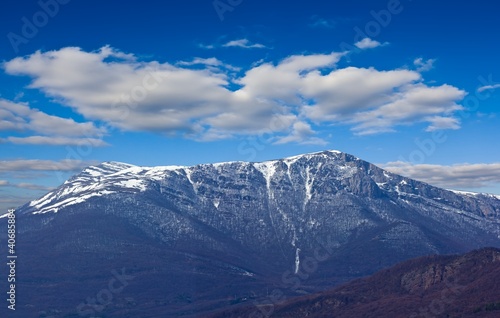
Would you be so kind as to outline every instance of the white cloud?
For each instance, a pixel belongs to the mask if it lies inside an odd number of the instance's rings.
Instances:
[[[444,115],[450,116],[453,112],[463,109],[456,102],[464,98],[465,92],[448,85],[429,87],[420,82],[421,77],[419,73],[407,70],[379,71],[372,68],[368,69],[349,67],[344,69],[336,70],[325,76],[318,73],[311,73],[305,79],[306,84],[303,91],[309,96],[314,96],[316,104],[305,107],[305,114],[310,118],[318,122],[336,121],[353,125],[353,131],[361,135],[393,131],[393,127],[397,125],[424,122],[430,123],[429,129],[434,130],[438,129],[435,116]]]
[[[482,92],[486,90],[494,90],[500,88],[500,84],[496,84],[492,85],[488,85],[480,87],[476,90],[479,92]]]
[[[24,183],[14,184],[9,182],[5,180],[0,180],[0,187],[10,187],[22,189],[33,190],[50,191],[54,189],[54,187],[50,187],[29,183]]]
[[[46,191],[50,191],[54,190],[54,187],[51,187],[40,185],[29,183],[21,183],[17,184],[12,185],[17,188],[32,190]]]
[[[413,165],[406,162],[396,161],[398,162],[390,162],[381,166],[388,171],[418,180],[423,181],[436,186],[452,189],[471,189],[492,186],[500,184],[500,163],[478,164],[459,164],[448,166],[444,165],[422,164],[417,164]]]
[[[308,123],[300,122],[295,122],[293,125],[291,134],[287,136],[278,139],[274,144],[284,144],[292,142],[303,144],[326,145],[327,142],[319,138],[313,136],[316,134]]]
[[[198,58],[195,58],[191,61],[181,61],[176,63],[176,65],[183,66],[204,66],[208,69],[214,72],[216,72],[221,71],[225,69],[234,71],[238,71],[241,69],[224,63],[216,58],[202,58],[196,57]]]
[[[239,91],[246,96],[253,96],[262,100],[273,101],[283,101],[290,104],[300,104],[302,100],[299,95],[305,83],[305,76],[318,69],[334,67],[343,55],[342,53],[333,53],[329,54],[299,55],[288,57],[276,65],[269,63],[261,64],[253,68],[246,72],[245,76],[236,82],[244,87]]]
[[[416,68],[416,71],[419,72],[424,72],[433,69],[435,61],[437,61],[435,59],[431,59],[425,60],[422,58],[416,58],[413,63]]]
[[[105,129],[96,127],[93,123],[88,122],[84,123],[80,123],[76,122],[72,119],[64,118],[47,114],[37,109],[33,109],[27,103],[13,102],[4,99],[0,99],[0,131],[12,131],[20,133],[36,134],[40,134],[45,136],[14,137],[10,137],[1,140],[15,143],[34,144],[41,144],[45,145],[49,144],[58,145],[74,145],[77,140],[82,141],[87,139],[92,142],[96,146],[102,146],[107,144],[100,139],[105,133]]]
[[[430,86],[423,83],[421,74],[416,71],[401,69],[382,71],[371,68],[338,68],[337,63],[347,52],[326,54],[292,55],[276,63],[262,62],[250,66],[242,76],[234,73],[235,68],[215,58],[196,58],[190,61],[181,61],[174,65],[155,61],[140,62],[133,56],[105,47],[93,52],[85,52],[78,48],[71,47],[49,52],[37,52],[29,56],[16,58],[3,64],[8,74],[27,75],[34,79],[29,87],[38,89],[63,104],[69,106],[89,120],[99,120],[126,131],[146,131],[203,140],[225,139],[240,135],[271,133],[281,142],[307,142],[302,138],[307,136],[304,122],[350,125],[356,134],[377,133],[394,130],[396,125],[407,125],[424,122],[429,124],[427,130],[459,128],[457,122],[452,113],[462,108],[457,104],[466,93],[450,85]],[[23,124],[15,121],[0,122],[0,127]],[[310,141],[321,142],[309,133]],[[10,139],[19,142],[27,142],[31,139]],[[78,139],[77,133],[65,137]],[[40,123],[39,129],[50,129]],[[93,126],[84,126],[91,130]]]
[[[354,45],[358,48],[362,50],[374,48],[381,46],[387,45],[389,43],[387,42],[383,43],[383,44],[378,41],[370,39],[371,38],[365,38],[355,43]]]
[[[318,72],[312,72],[304,78],[304,94],[316,98],[316,104],[306,108],[308,116],[316,120],[337,120],[350,115],[352,113],[379,107],[394,100],[397,94],[396,90],[404,86],[420,80],[420,74],[406,70],[384,71],[379,71],[373,68],[368,69],[352,67],[335,70],[324,76]]]
[[[185,61],[178,62],[177,65],[183,65],[187,66],[196,65],[202,65],[217,66],[221,66],[223,65],[222,61],[221,61],[216,58],[200,58],[198,57],[189,62]]]
[[[27,137],[8,137],[3,139],[14,144],[31,145],[63,146],[65,145],[72,146],[79,146],[86,145],[95,147],[99,147],[108,146],[108,144],[101,139],[91,138],[72,138],[62,137],[32,136]]]
[[[429,128],[428,126],[426,130],[427,131],[434,131],[439,130],[450,129],[455,130],[460,128],[460,124],[458,119],[456,118],[451,117],[433,116],[426,119],[430,122]]]
[[[0,161],[0,172],[7,172],[20,171],[24,172],[29,171],[62,171],[75,172],[80,171],[84,168],[88,166],[96,164],[96,161],[85,161],[69,159],[66,159],[58,161],[47,160],[29,159],[21,159],[19,160],[6,160]]]
[[[266,46],[262,44],[256,43],[252,43],[247,39],[241,39],[237,40],[233,40],[226,43],[221,46],[226,47],[236,47],[249,49],[252,48],[266,48]]]
[[[199,119],[229,110],[232,97],[230,92],[223,87],[229,83],[225,76],[205,69],[193,70],[174,66],[168,63],[150,62],[138,62],[127,60],[119,60],[120,52],[105,47],[96,52],[86,52],[71,47],[44,53],[37,52],[25,58],[17,58],[4,64],[6,71],[11,74],[28,75],[35,79],[30,87],[40,89],[49,95],[72,107],[81,114],[92,120],[103,120],[118,128],[135,131],[146,130],[167,133],[182,131],[187,132],[195,132],[201,129]],[[105,60],[109,58],[117,58],[112,63]]]

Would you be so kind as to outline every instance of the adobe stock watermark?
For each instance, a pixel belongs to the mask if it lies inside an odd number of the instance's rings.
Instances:
[[[15,311],[16,309],[16,267],[17,263],[16,244],[16,217],[14,209],[8,209],[8,224],[7,228],[8,238],[8,247],[7,264],[9,271],[7,282],[9,283],[7,295],[8,309]]]
[[[272,290],[265,300],[260,302],[254,301],[255,310],[248,315],[248,318],[267,318],[272,316],[275,310],[275,306],[282,304],[286,301],[287,297],[285,295],[284,290],[298,291],[302,285],[313,273],[317,271],[319,264],[329,259],[333,254],[335,249],[340,246],[339,242],[333,241],[330,235],[326,237],[326,241],[316,240],[320,246],[315,249],[312,256],[308,256],[302,259],[297,271],[286,270],[282,275],[282,283],[284,287]]]
[[[82,317],[88,316],[93,317],[103,311],[105,307],[112,303],[114,296],[122,292],[125,287],[129,285],[129,281],[133,280],[136,277],[132,275],[127,275],[125,272],[125,268],[122,268],[119,274],[116,270],[112,270],[111,272],[113,276],[109,281],[107,287],[102,289],[97,293],[95,297],[89,297],[83,302],[76,307],[78,314]]]
[[[59,13],[61,5],[66,5],[72,0],[40,0],[37,3],[41,10],[36,11],[31,18],[24,16],[21,19],[22,25],[19,33],[10,32],[6,35],[15,53],[19,53],[19,45],[26,44],[32,39],[37,36],[41,28],[45,27],[49,22],[53,18]]]
[[[439,145],[445,143],[448,139],[448,137],[444,131],[434,131],[430,137],[421,139],[417,138],[414,139],[415,149],[410,152],[407,156],[400,155],[398,159],[399,161],[408,162],[412,164],[421,164],[425,162],[427,158],[431,157],[435,152],[438,146]],[[475,93],[467,95],[462,102],[464,109],[457,113],[461,119],[466,119],[470,117],[472,113],[478,110],[481,104],[492,96],[491,91],[480,91],[476,89]],[[500,82],[494,82],[490,73],[486,79],[484,76],[478,76],[479,87],[491,85],[492,86],[500,83]]]
[[[214,9],[218,16],[220,20],[220,21],[224,21],[225,17],[224,15],[228,12],[233,12],[236,7],[240,5],[244,1],[242,0],[214,0],[212,4],[214,8]]]

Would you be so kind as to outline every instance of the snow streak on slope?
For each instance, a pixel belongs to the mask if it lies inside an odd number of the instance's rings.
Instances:
[[[300,248],[297,248],[296,251],[295,262],[295,266],[294,273],[297,274],[299,270],[300,266]]]
[[[268,161],[266,162],[258,163],[254,163],[253,165],[257,170],[261,172],[264,177],[266,181],[266,185],[268,193],[269,198],[273,198],[271,187],[271,179],[276,172],[276,166],[275,168],[276,162],[274,161]]]

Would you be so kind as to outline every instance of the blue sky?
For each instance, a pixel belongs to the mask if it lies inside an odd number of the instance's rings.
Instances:
[[[240,160],[259,161],[326,149],[336,149],[347,152],[396,172],[447,188],[500,193],[499,103],[500,99],[500,46],[495,44],[500,26],[497,16],[497,5],[491,1],[464,2],[415,0],[387,1],[313,1],[305,2],[240,0],[107,2],[68,0],[8,1],[2,8],[0,50],[0,209],[17,206],[43,194],[88,165],[111,160],[141,165],[181,165]]]

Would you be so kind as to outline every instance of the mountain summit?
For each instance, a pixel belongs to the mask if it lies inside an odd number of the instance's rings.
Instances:
[[[461,193],[442,189],[388,172],[368,162],[338,151],[324,151],[260,163],[232,162],[191,166],[140,167],[122,163],[108,162],[87,168],[50,193],[21,207],[17,213],[26,264],[37,264],[37,268],[25,266],[24,281],[41,283],[21,285],[27,295],[33,297],[28,310],[45,306],[49,312],[76,313],[84,311],[115,316],[125,313],[147,315],[196,315],[241,302],[268,303],[274,289],[284,298],[320,291],[351,279],[371,274],[380,269],[416,256],[463,252],[486,246],[500,247],[500,198],[494,195]],[[128,268],[137,279],[110,303],[96,309],[86,303],[77,308],[78,304],[99,291],[107,283],[109,270]],[[69,290],[70,286],[79,286],[85,281],[85,286]],[[63,304],[76,302],[74,309]],[[64,292],[65,303],[58,297]]]

